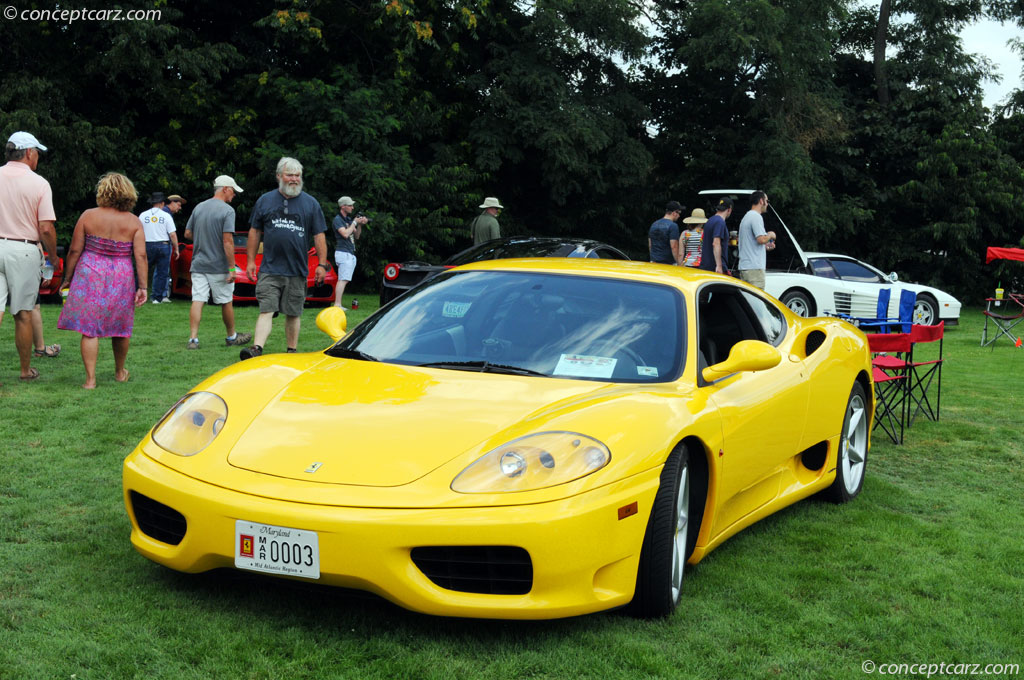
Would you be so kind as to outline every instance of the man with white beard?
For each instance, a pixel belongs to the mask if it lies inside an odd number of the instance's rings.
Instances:
[[[270,335],[274,315],[279,312],[285,315],[286,352],[297,351],[301,317],[306,294],[308,250],[313,243],[319,263],[315,272],[315,283],[322,283],[329,267],[325,234],[327,226],[319,201],[302,191],[302,165],[294,158],[282,157],[277,166],[278,188],[262,195],[255,204],[252,212],[247,243],[247,276],[256,282],[256,296],[260,308],[253,335],[253,345],[240,351],[241,360],[262,355],[265,342]],[[257,280],[256,256],[262,239],[263,257]]]

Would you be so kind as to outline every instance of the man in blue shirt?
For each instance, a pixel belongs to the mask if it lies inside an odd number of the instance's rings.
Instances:
[[[256,296],[261,309],[255,327],[252,347],[247,347],[239,353],[242,360],[263,354],[263,346],[271,331],[273,315],[279,312],[285,315],[286,352],[297,352],[301,315],[305,300],[308,271],[308,250],[312,241],[318,260],[314,277],[316,285],[322,283],[329,267],[325,234],[327,227],[323,212],[318,201],[302,190],[302,165],[294,158],[282,157],[277,166],[278,188],[266,193],[257,200],[252,212],[247,243],[247,276],[256,282]],[[256,257],[261,239],[264,243],[263,258],[257,279]]]
[[[681,252],[679,246],[679,228],[676,222],[684,210],[683,206],[676,201],[669,201],[666,206],[664,217],[656,221],[650,226],[648,242],[651,262],[674,265],[681,264]]]
[[[732,214],[733,202],[729,197],[722,197],[715,206],[716,214],[707,221],[704,226],[703,247],[700,268],[709,271],[730,274],[727,263],[729,235],[726,219]]]

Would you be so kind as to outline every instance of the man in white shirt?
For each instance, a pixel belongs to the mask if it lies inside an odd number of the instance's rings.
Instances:
[[[774,231],[765,231],[762,214],[767,210],[768,198],[763,191],[756,191],[751,194],[751,207],[740,222],[738,237],[738,249],[739,253],[738,272],[741,279],[764,290],[765,286],[766,250],[773,249],[776,236]]]
[[[169,303],[168,276],[171,259],[177,259],[179,254],[179,246],[175,226],[171,214],[164,210],[166,200],[162,192],[154,192],[150,198],[151,208],[139,216],[145,232],[147,258],[150,270],[153,274],[151,296],[153,304]]]

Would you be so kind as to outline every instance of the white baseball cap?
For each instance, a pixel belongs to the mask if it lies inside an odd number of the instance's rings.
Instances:
[[[354,206],[354,202],[352,198],[348,196],[343,196],[338,199],[338,206]]]
[[[243,189],[239,186],[231,176],[225,175],[220,175],[215,179],[213,184],[214,188],[223,187],[229,187],[239,193],[243,193]]]
[[[36,148],[42,151],[48,151],[47,147],[43,145],[37,140],[35,136],[27,132],[19,131],[11,135],[8,142],[14,144],[16,149],[21,150]]]

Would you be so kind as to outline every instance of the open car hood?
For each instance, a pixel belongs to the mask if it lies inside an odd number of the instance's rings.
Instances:
[[[773,205],[769,201],[769,210],[764,215],[766,231],[776,231],[776,249],[767,252],[767,270],[774,271],[807,273],[808,260],[803,250]],[[750,195],[756,190],[746,189],[717,189],[700,191],[699,195],[710,200],[720,197],[727,196],[733,200],[734,207],[727,225],[731,231],[737,230],[740,221],[750,208]],[[714,214],[713,210],[708,214]]]

